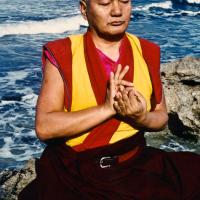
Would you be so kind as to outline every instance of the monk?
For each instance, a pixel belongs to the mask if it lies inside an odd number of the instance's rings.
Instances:
[[[177,200],[181,199],[194,200],[200,199],[200,158],[197,154],[176,152],[172,153],[146,146],[144,135],[145,130],[154,131],[162,130],[167,125],[168,117],[165,100],[159,73],[160,61],[160,50],[159,46],[151,42],[126,32],[130,19],[132,8],[131,0],[80,0],[80,11],[89,24],[89,28],[85,34],[75,35],[47,43],[43,49],[43,80],[40,94],[38,99],[36,111],[36,132],[39,139],[44,141],[47,145],[41,157],[36,163],[37,178],[27,186],[19,195],[19,200],[74,200],[78,199],[93,200],[135,200]]]

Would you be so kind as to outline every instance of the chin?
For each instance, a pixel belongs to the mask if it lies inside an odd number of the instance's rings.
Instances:
[[[99,31],[98,29],[97,33],[100,37],[105,38],[109,40],[117,40],[123,37],[127,27],[125,26],[114,26],[116,27],[111,26],[113,27],[108,27],[104,28],[104,32],[103,30]]]
[[[109,35],[114,35],[112,36],[116,35],[119,35],[124,34],[127,28],[127,26],[111,26],[113,27],[109,28],[107,32],[111,34]]]
[[[109,32],[103,33],[102,32],[101,37],[111,41],[117,41],[121,39],[121,37],[122,39],[125,33],[125,31],[122,32]]]
[[[122,29],[124,30],[113,30],[109,32],[107,32],[107,35],[109,35],[113,37],[114,37],[117,36],[115,37],[119,36],[124,35],[124,34],[126,30],[127,29]]]

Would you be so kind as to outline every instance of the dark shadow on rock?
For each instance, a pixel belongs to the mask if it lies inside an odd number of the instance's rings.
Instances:
[[[182,83],[189,86],[195,86],[200,85],[200,82],[197,82],[193,80],[181,80]]]
[[[198,142],[198,136],[191,133],[194,131],[189,127],[185,126],[179,118],[178,114],[174,112],[170,112],[172,113],[169,113],[169,116],[168,127],[172,134],[185,139],[189,140],[193,142]]]

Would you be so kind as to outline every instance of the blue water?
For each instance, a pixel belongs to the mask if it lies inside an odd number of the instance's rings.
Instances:
[[[78,1],[70,0],[48,0],[44,1],[36,0],[29,1],[21,0],[0,0],[0,57],[0,168],[6,168],[21,167],[25,161],[32,157],[38,157],[41,153],[44,147],[35,136],[34,125],[35,107],[42,77],[41,70],[41,53],[42,45],[47,41],[77,33],[83,33],[87,28],[87,23],[81,18],[78,7]],[[183,57],[188,55],[198,57],[200,57],[200,7],[187,5],[173,4],[169,1],[161,0],[153,0],[149,1],[141,0],[135,0],[133,3],[133,13],[128,31],[137,35],[151,40],[159,44],[162,50],[162,63]],[[196,151],[192,146],[176,138],[163,138],[162,142],[158,143],[160,148],[175,150],[187,150]],[[196,0],[197,4],[200,0]]]

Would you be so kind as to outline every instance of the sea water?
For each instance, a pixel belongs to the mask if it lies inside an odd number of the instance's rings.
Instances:
[[[87,22],[80,16],[78,0],[34,0],[30,1],[20,0],[0,0],[0,168],[9,168],[22,167],[25,162],[32,157],[39,157],[45,146],[36,138],[34,128],[35,107],[38,95],[42,77],[41,68],[41,55],[42,45],[48,41],[73,34],[82,33],[87,30]],[[200,57],[200,13],[199,0],[190,1],[193,5],[182,3],[178,0],[174,3],[164,0],[134,0],[130,25],[128,31],[142,37],[153,41],[161,46],[162,54],[161,61],[164,63],[187,56]],[[199,151],[196,144],[171,136],[149,136],[149,138],[153,137],[153,145],[159,148],[174,151]]]

